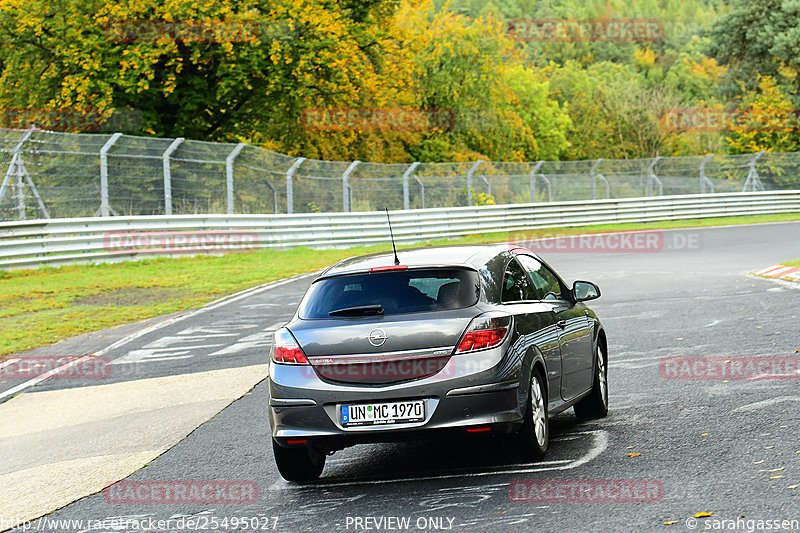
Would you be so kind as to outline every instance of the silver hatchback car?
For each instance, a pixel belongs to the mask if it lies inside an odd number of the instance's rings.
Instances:
[[[509,434],[532,460],[543,457],[549,445],[549,417],[572,407],[580,418],[605,417],[608,409],[606,334],[595,313],[582,302],[601,296],[596,284],[577,280],[570,289],[542,259],[527,249],[497,245],[424,248],[400,251],[399,260],[391,252],[346,259],[328,268],[312,283],[289,324],[275,332],[269,371],[269,411],[275,459],[281,476],[290,481],[312,481],[321,475],[328,454],[354,444],[438,437],[448,432]]]

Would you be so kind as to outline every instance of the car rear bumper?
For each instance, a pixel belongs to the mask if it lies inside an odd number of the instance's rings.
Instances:
[[[489,427],[492,432],[511,432],[522,424],[521,406],[525,405],[524,391],[520,391],[520,365],[507,363],[500,348],[474,354],[453,356],[441,372],[427,378],[386,385],[366,385],[337,383],[321,380],[309,366],[270,364],[270,420],[273,438],[280,444],[286,445],[288,440],[297,441],[307,440],[317,446],[336,449],[359,443],[418,439],[436,436],[441,433]],[[402,401],[417,399],[425,400],[425,416],[423,421],[387,425],[344,427],[339,418],[339,407],[344,404]]]

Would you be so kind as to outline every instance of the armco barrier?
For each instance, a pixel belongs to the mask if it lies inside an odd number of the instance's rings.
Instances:
[[[43,265],[129,260],[149,255],[174,255],[154,246],[146,250],[126,251],[109,247],[109,236],[122,232],[237,232],[248,236],[247,248],[306,246],[324,248],[387,243],[388,235],[385,212],[377,211],[354,213],[329,213],[286,215],[192,215],[54,219],[0,223],[0,268],[28,268]],[[800,212],[800,190],[665,196],[602,200],[390,211],[396,241],[406,243],[471,234],[599,224]]]

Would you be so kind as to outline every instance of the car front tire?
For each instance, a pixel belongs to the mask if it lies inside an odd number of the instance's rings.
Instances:
[[[547,393],[542,372],[537,368],[532,374],[529,389],[528,400],[523,425],[517,436],[520,442],[522,452],[528,457],[534,460],[538,460],[544,457],[549,445],[549,422]]]
[[[595,351],[594,377],[592,388],[588,396],[584,398],[574,405],[574,412],[579,419],[586,420],[596,419],[605,417],[608,413],[608,394],[607,371],[607,359],[603,345],[599,345]]]
[[[273,438],[273,451],[275,459],[280,474],[286,481],[303,482],[313,481],[319,478],[324,468],[326,457],[325,453],[311,446],[286,447],[280,446]]]

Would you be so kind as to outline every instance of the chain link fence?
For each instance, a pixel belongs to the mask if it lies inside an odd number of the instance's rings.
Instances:
[[[800,153],[767,153],[625,160],[431,163],[389,164],[314,160],[289,156],[244,144],[221,143],[108,134],[74,134],[36,130],[0,129],[0,220],[131,215],[301,213],[424,208],[637,197],[723,192],[800,189]]]

